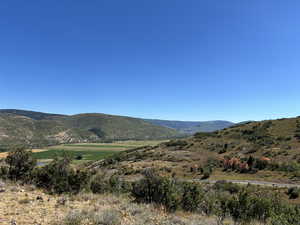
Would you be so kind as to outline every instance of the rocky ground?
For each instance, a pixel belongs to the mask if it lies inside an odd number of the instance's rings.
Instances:
[[[7,225],[99,225],[190,225],[215,225],[217,221],[213,218],[203,217],[199,215],[180,212],[173,214],[168,214],[162,209],[153,205],[135,204],[128,196],[117,196],[108,194],[104,195],[96,195],[88,193],[82,193],[75,196],[58,196],[50,195],[32,186],[24,186],[11,183],[5,183],[0,180],[0,224]]]

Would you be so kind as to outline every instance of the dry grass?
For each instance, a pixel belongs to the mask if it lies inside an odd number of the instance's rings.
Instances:
[[[120,175],[125,175],[129,181],[133,179],[146,168],[156,168],[162,176],[174,176],[187,179],[201,179],[203,175],[199,171],[193,168],[199,168],[207,166],[207,162],[212,159],[222,162],[224,158],[247,158],[250,156],[257,158],[266,157],[270,158],[272,163],[285,163],[296,162],[300,163],[300,141],[295,138],[296,121],[300,118],[292,118],[290,119],[256,122],[240,125],[232,128],[228,128],[211,135],[205,134],[171,142],[167,144],[161,144],[152,149],[140,149],[134,152],[129,152],[123,155],[123,158],[112,165],[104,166],[109,169],[118,170]],[[272,171],[268,170],[260,171],[254,174],[244,174],[222,171],[221,167],[216,166],[212,174],[210,179],[217,180],[249,180],[266,181],[278,183],[291,183],[300,184],[299,175],[292,172],[282,172],[278,170]]]
[[[135,204],[128,196],[116,196],[109,194],[101,195],[97,195],[89,193],[82,193],[75,196],[57,196],[49,195],[31,186],[21,186],[14,184],[5,184],[5,192],[0,193],[0,224],[9,224],[13,221],[19,225],[30,225],[34,224],[51,225],[94,225],[98,224],[105,225],[215,225],[215,219],[201,216],[201,215],[178,212],[175,214],[168,214],[161,208],[154,205]]]
[[[215,169],[209,179],[214,180],[232,180],[230,179],[237,180],[247,180],[264,181],[282,183],[292,183],[288,176],[285,176],[285,172],[275,171],[261,170],[254,174],[245,173],[229,172],[225,172],[221,170],[223,169]]]

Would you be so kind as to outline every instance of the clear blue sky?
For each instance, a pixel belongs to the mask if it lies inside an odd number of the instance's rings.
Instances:
[[[254,120],[296,116],[300,114],[300,2],[295,0],[248,0],[187,0],[91,0],[87,1],[75,0],[28,1],[1,0],[0,5],[0,108],[18,108],[49,112],[72,114],[83,112],[99,112],[148,118],[188,120],[208,120],[223,119],[235,121]]]

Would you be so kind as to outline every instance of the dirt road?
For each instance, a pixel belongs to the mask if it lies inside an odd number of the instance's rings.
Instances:
[[[263,181],[247,180],[226,180],[223,182],[229,182],[237,184],[246,185],[250,184],[253,185],[266,186],[270,187],[287,188],[296,187],[300,188],[300,184],[281,183],[276,183]],[[217,182],[221,182],[221,180],[206,180],[194,179],[191,181],[196,182],[205,183],[209,183],[213,184]]]

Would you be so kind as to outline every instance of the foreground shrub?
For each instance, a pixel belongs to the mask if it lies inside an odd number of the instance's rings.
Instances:
[[[120,225],[121,223],[121,215],[119,211],[113,209],[109,209],[104,211],[103,211],[100,213],[94,215],[91,222],[93,222],[90,224],[97,225]]]
[[[229,207],[228,207],[230,200],[229,202],[230,197],[228,194],[220,193],[216,193],[215,197],[214,198],[212,209],[212,211],[211,213],[216,216],[217,223],[218,225],[222,225],[224,224],[224,220],[230,215],[229,212]]]
[[[195,211],[199,209],[199,206],[202,201],[204,196],[204,192],[200,185],[199,184],[191,183],[185,183],[181,185],[183,185],[183,189],[182,193],[183,193],[181,204],[182,205],[182,209],[186,211],[191,211],[191,212]]]
[[[60,159],[56,158],[49,164],[43,167],[35,169],[32,174],[33,179],[34,183],[38,186],[46,189],[53,193],[62,193],[66,192],[73,193],[77,193],[81,190],[86,187],[90,178],[90,172],[83,170],[77,170],[71,167],[70,164],[71,160],[67,157]]]
[[[227,205],[229,213],[229,214],[233,219],[236,223],[249,223],[254,220],[261,221],[265,223],[267,219],[268,218],[269,218],[273,209],[274,202],[273,201],[274,199],[269,196],[270,197],[262,196],[255,196],[254,194],[250,194],[247,190],[248,189],[244,189],[230,199],[229,200]]]
[[[277,209],[277,210],[272,212],[271,214],[270,221],[270,225],[299,225],[300,223],[300,210],[299,206],[295,206],[283,204],[281,204],[276,207]]]
[[[64,219],[64,220],[59,223],[54,224],[56,225],[81,225],[83,220],[85,219],[84,213],[83,213],[79,211],[73,211],[68,214],[67,215]]]
[[[99,212],[82,210],[84,211],[75,210],[77,211],[72,211],[68,214],[65,217],[65,218],[52,224],[53,225],[87,225],[85,224],[94,225],[117,225],[121,224],[121,214],[116,210],[112,209],[109,209]]]
[[[104,193],[109,191],[108,188],[107,181],[105,181],[103,175],[101,174],[97,174],[97,175],[93,177],[90,184],[90,188],[93,193],[103,194]]]
[[[181,200],[181,194],[180,190],[178,186],[174,180],[162,177],[157,176],[151,171],[146,171],[145,178],[133,184],[132,194],[135,198],[137,202],[154,203],[160,204],[166,207],[167,211],[173,211],[177,210],[180,206]]]
[[[13,151],[9,152],[9,153],[5,161],[8,165],[8,177],[11,179],[16,180],[20,180],[20,179],[24,180],[28,178],[33,169],[36,165],[36,161],[32,156],[32,152],[26,150],[22,147],[16,147]]]
[[[93,177],[90,184],[90,188],[93,193],[95,193],[102,194],[107,192],[114,193],[123,193],[130,192],[131,190],[131,184],[119,178],[118,176],[114,175],[109,178],[109,179],[104,177],[104,176],[101,172]]]

